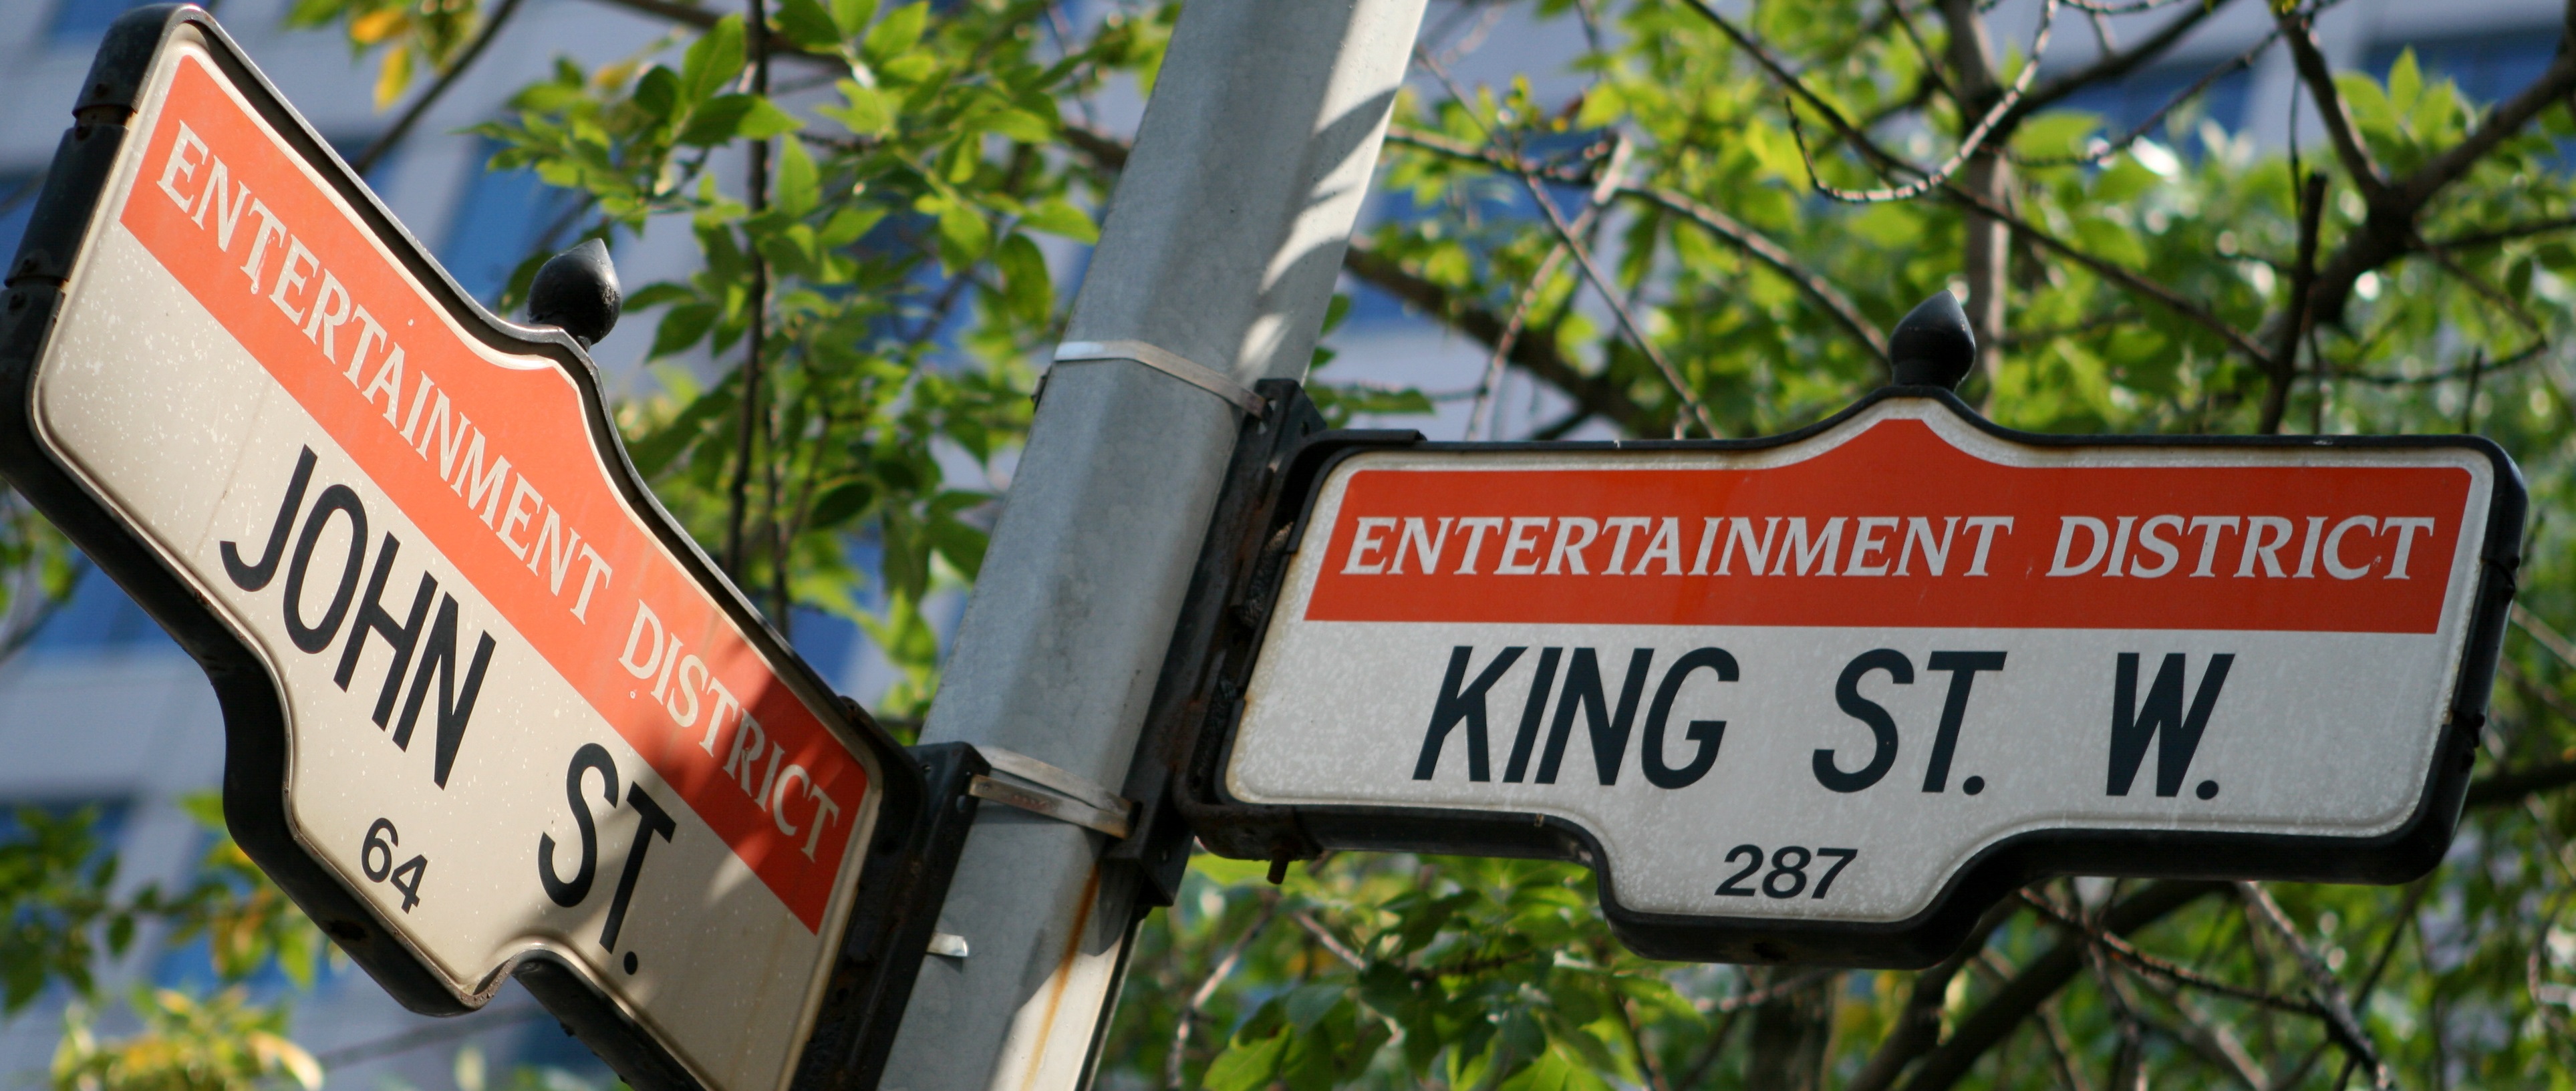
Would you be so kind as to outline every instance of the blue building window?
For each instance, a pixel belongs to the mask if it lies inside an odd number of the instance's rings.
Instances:
[[[2548,67],[2557,49],[2558,31],[2552,27],[2540,27],[2509,32],[2376,43],[2366,56],[2365,69],[2384,81],[2403,52],[2411,48],[2427,80],[2451,79],[2465,98],[2479,104],[2490,104],[2506,99],[2533,83]]]
[[[97,655],[115,652],[178,650],[176,643],[116,584],[104,574],[91,568],[82,575],[71,596],[44,620],[27,647],[30,653],[41,655]]]
[[[42,187],[43,174],[0,174],[0,262],[5,262],[14,255],[32,215],[37,196]]]
[[[346,163],[354,165],[358,157],[375,143],[378,133],[350,134],[343,133],[324,137],[334,152]],[[361,176],[367,186],[381,195],[385,184],[392,176],[402,157],[403,145],[397,144]]]
[[[2137,72],[2118,82],[2087,87],[2061,101],[2064,107],[2100,115],[2114,137],[2124,135],[2147,121],[2178,96],[2189,90],[2224,61],[2203,63],[2173,64]],[[2251,69],[2240,69],[2223,76],[2194,99],[2179,106],[2165,116],[2165,132],[2182,131],[2206,118],[2233,132],[2244,123],[2251,86]]]
[[[48,34],[57,43],[69,44],[97,38],[119,17],[129,10],[154,0],[57,0]]]
[[[123,799],[39,800],[0,801],[0,843],[17,842],[27,837],[29,831],[20,813],[22,809],[32,809],[54,819],[68,818],[86,809],[91,813],[90,833],[96,853],[102,856],[117,849],[125,831],[129,814],[129,803]]]
[[[459,199],[454,220],[439,251],[440,262],[469,294],[488,305],[497,299],[515,271],[551,235],[568,239],[579,225],[568,221],[577,199],[568,191],[547,185],[530,169],[497,171],[480,169]],[[484,164],[501,148],[497,142],[485,141],[477,160]]]
[[[1481,264],[1495,244],[1518,234],[1525,224],[1535,223],[1544,228],[1548,222],[1528,187],[1516,177],[1485,176],[1464,178],[1426,207],[1410,190],[1386,190],[1375,196],[1368,226],[1417,224],[1439,216],[1455,217],[1457,235]],[[1343,326],[1354,330],[1378,329],[1421,320],[1408,303],[1374,286],[1352,280],[1344,286],[1352,301]],[[1597,149],[1605,135],[1601,130],[1581,130],[1531,137],[1518,148],[1519,154],[1530,162],[1550,166],[1573,164],[1584,151]],[[1561,218],[1571,221],[1580,216],[1587,197],[1584,187],[1551,180],[1542,185]]]

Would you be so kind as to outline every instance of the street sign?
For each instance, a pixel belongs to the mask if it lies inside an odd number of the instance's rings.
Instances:
[[[444,275],[200,9],[167,7],[129,14],[104,43],[9,277],[1,348],[0,466],[207,666],[227,716],[226,814],[241,844],[356,961],[413,1010],[448,1014],[480,1008],[512,971],[637,1087],[747,1091],[872,1081],[863,1056],[891,1031],[881,983],[907,989],[919,952],[884,951],[896,867],[921,807],[922,769],[794,656],[658,506],[624,457],[583,348],[564,332],[515,326],[489,316]]]
[[[1609,920],[1642,953],[1684,958],[1919,966],[1946,956],[1985,907],[2031,876],[2054,873],[2396,882],[2433,866],[2453,832],[2512,588],[2524,502],[2516,468],[2477,437],[2051,437],[1998,429],[1935,387],[1886,389],[1832,420],[1789,437],[1739,442],[1471,445],[1321,436],[1287,486],[1309,478],[1284,561],[1231,734],[1205,746],[1191,819],[1217,851],[1256,855],[1348,848],[1558,856],[1594,867]]]

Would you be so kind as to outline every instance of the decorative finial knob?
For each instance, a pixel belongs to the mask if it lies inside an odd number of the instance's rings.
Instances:
[[[620,318],[622,294],[609,253],[603,241],[594,238],[550,258],[536,273],[530,289],[528,312],[531,324],[558,326],[574,337],[585,349],[607,336]]]
[[[1977,349],[1974,335],[1960,302],[1946,289],[1933,294],[1898,321],[1889,340],[1893,384],[1931,386],[1953,389],[1973,370]]]

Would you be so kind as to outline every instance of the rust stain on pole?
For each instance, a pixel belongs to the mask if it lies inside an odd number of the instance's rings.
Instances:
[[[1100,867],[1095,863],[1090,872],[1062,953],[1048,983],[1045,1011],[1038,1040],[1033,1044],[1020,1087],[1034,1088],[1057,1025],[1059,1010],[1076,961],[1081,953],[1089,922],[1097,904],[1100,880]]]

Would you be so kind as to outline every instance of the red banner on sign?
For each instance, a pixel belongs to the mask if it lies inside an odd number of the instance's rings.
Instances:
[[[446,320],[440,307],[298,163],[295,154],[191,56],[180,64],[120,221],[273,376],[529,643],[667,780],[809,929],[819,929],[867,783],[867,774],[621,499],[593,447],[576,387],[551,364],[498,365],[481,354]]]
[[[1765,469],[1358,469],[1350,473],[1305,618],[1322,621],[1697,625],[2176,629],[2430,633],[2438,626],[2473,482],[2467,470],[2435,467],[2028,467],[1999,464],[1958,449],[1919,419],[1889,419],[1811,459]]]

